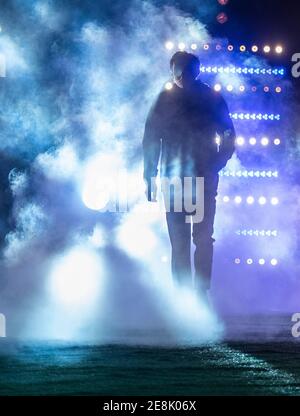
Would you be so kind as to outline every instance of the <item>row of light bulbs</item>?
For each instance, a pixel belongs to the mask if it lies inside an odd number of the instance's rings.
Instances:
[[[229,92],[234,92],[235,90],[241,92],[247,92],[248,90],[252,92],[256,92],[260,90],[259,87],[253,86],[250,88],[249,86],[248,88],[244,85],[240,85],[239,87],[235,88],[232,84],[228,84],[225,89]],[[266,93],[273,91],[277,93],[281,93],[282,92],[282,88],[280,86],[276,86],[274,89],[268,86],[264,86],[262,90]],[[218,92],[222,90],[223,88],[221,84],[218,83],[214,85],[214,90]]]
[[[239,258],[237,258],[234,260],[235,264],[240,264],[245,263],[248,265],[252,265],[256,263],[263,266],[264,265],[269,264],[272,266],[276,266],[278,265],[278,261],[276,258],[272,258],[269,262],[265,259],[261,258],[255,261],[254,259],[250,258],[249,258],[244,261],[243,261]]]
[[[278,146],[281,144],[281,140],[279,138],[275,138],[275,139],[271,141],[268,137],[263,137],[260,139],[254,138],[256,137],[250,137],[248,141],[249,145],[254,146],[258,144],[260,144],[265,147],[269,145],[270,144],[275,144],[273,145]],[[236,139],[236,145],[240,146],[244,146],[247,142],[246,139],[242,136],[238,136]]]
[[[230,44],[231,45],[224,46],[220,44],[212,45],[208,43],[204,43],[199,45],[197,43],[193,43],[188,46],[184,42],[180,42],[176,45],[173,41],[167,41],[165,44],[165,48],[170,51],[175,49],[177,47],[181,52],[189,48],[194,51],[201,49],[207,51],[213,48],[218,51],[225,50],[225,49],[232,53],[235,49],[241,52],[245,52],[249,50],[254,53],[257,53],[261,51],[267,54],[271,53],[273,51],[278,55],[282,54],[284,50],[282,45],[277,45],[273,47],[267,44],[260,48],[256,45],[254,45],[249,48],[245,45],[241,45],[237,47],[233,47],[235,46]]]
[[[279,199],[276,197],[272,197],[269,199],[265,198],[267,197],[261,196],[256,199],[252,196],[249,196],[244,199],[240,196],[236,196],[232,198],[230,196],[226,195],[222,198],[223,203],[228,203],[233,202],[238,205],[242,204],[244,201],[249,205],[254,205],[252,204],[257,203],[260,205],[265,205],[269,202],[270,204],[275,206],[279,204]]]

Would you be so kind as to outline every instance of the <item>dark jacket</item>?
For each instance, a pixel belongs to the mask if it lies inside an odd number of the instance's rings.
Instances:
[[[234,152],[235,131],[226,103],[220,94],[216,92],[200,81],[196,81],[190,90],[178,88],[175,83],[171,90],[163,90],[160,94],[151,108],[146,121],[143,141],[144,163],[144,177],[147,181],[157,176],[159,158],[161,153],[161,176],[171,177],[176,176],[205,176],[211,174],[217,174],[226,164]],[[216,138],[217,134],[221,136],[221,143],[217,145]]]

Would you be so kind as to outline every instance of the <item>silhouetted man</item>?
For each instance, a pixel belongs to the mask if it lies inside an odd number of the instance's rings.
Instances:
[[[171,59],[170,66],[173,78],[173,87],[169,89],[164,89],[159,95],[151,109],[147,118],[143,140],[144,162],[144,178],[148,186],[147,196],[149,201],[156,201],[156,182],[150,179],[157,177],[159,160],[161,156],[160,178],[193,178],[193,198],[195,194],[195,178],[204,177],[204,214],[202,222],[186,222],[186,211],[178,212],[174,209],[174,199],[177,192],[172,187],[170,208],[166,213],[168,229],[172,250],[172,270],[173,278],[179,283],[188,284],[192,282],[191,263],[191,237],[195,245],[194,264],[195,273],[194,284],[197,290],[201,291],[209,288],[212,270],[213,250],[213,227],[216,208],[216,198],[219,178],[218,173],[224,167],[234,152],[235,133],[234,128],[226,103],[220,94],[211,89],[205,84],[198,80],[200,63],[195,55],[185,52],[176,52]]]

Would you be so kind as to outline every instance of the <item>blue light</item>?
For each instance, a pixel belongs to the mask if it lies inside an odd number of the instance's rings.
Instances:
[[[274,68],[276,69],[268,68],[245,67],[240,67],[230,66],[226,67],[220,66],[213,66],[215,67],[209,66],[201,65],[200,70],[200,72],[205,73],[226,73],[251,75],[255,74],[260,75],[267,75],[284,76],[285,74],[285,69],[283,68]]]

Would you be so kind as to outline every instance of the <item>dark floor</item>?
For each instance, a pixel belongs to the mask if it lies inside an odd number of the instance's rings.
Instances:
[[[0,395],[223,395],[300,395],[300,338],[293,338],[290,331],[290,318],[286,317],[256,317],[255,319],[237,318],[231,319],[223,342],[193,347],[158,347],[114,345],[79,345],[55,342],[34,342],[22,343],[6,339],[0,340]]]

